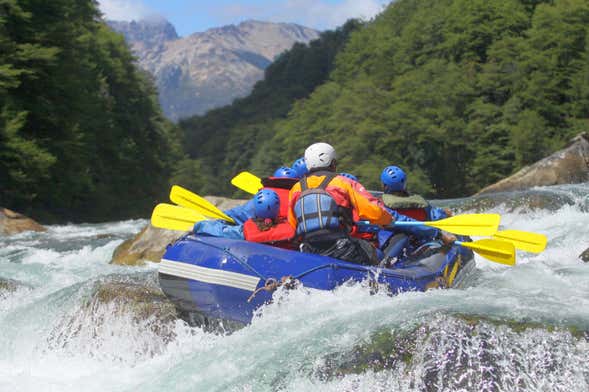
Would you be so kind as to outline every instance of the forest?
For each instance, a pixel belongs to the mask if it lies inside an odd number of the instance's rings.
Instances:
[[[0,205],[31,215],[46,222],[65,221],[103,221],[125,217],[145,217],[156,201],[166,194],[174,159],[181,159],[176,128],[162,116],[153,83],[148,75],[138,70],[122,36],[111,31],[102,21],[96,2],[89,0],[1,0],[0,5]]]
[[[260,176],[270,175],[279,165],[288,165],[302,155],[306,146],[316,141],[325,141],[334,145],[339,155],[340,170],[356,174],[367,188],[378,189],[380,170],[391,163],[400,166],[408,172],[410,189],[432,197],[455,197],[469,195],[562,147],[571,136],[587,129],[589,114],[589,3],[584,0],[397,0],[372,21],[327,33],[307,47],[297,46],[282,56],[267,70],[265,79],[256,86],[252,95],[229,106],[180,123],[185,149],[194,164],[202,169],[198,185],[209,193],[233,194],[229,179],[241,170],[250,170]]]

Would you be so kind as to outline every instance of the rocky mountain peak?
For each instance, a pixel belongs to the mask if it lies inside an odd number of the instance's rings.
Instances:
[[[291,48],[294,43],[301,42],[306,43],[319,37],[318,31],[294,24],[265,22],[253,20],[248,20],[238,24],[218,27],[179,38],[173,26],[165,20],[156,21],[108,22],[113,29],[123,34],[139,60],[139,65],[154,76],[158,87],[160,102],[165,114],[173,120],[197,114],[202,114],[211,109],[229,104],[236,98],[246,96],[251,90],[256,82],[263,78],[265,68],[281,53]]]
[[[133,50],[147,50],[162,45],[166,42],[175,40],[179,38],[175,28],[170,22],[162,18],[153,18],[136,21],[107,21],[108,25],[114,30],[124,35],[127,42],[132,46]]]

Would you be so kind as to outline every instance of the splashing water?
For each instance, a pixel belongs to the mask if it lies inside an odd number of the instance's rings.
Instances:
[[[537,188],[531,191],[488,196],[481,205],[476,198],[441,202],[468,211],[496,212],[502,214],[502,228],[539,232],[549,236],[548,248],[542,254],[518,253],[518,264],[512,269],[477,257],[477,268],[463,289],[408,293],[392,297],[382,294],[373,295],[362,285],[343,286],[332,292],[309,292],[304,289],[276,293],[275,302],[261,309],[252,324],[229,335],[209,333],[168,316],[166,305],[153,298],[122,300],[131,293],[155,290],[157,264],[144,267],[119,267],[108,264],[115,248],[125,239],[138,232],[146,221],[129,221],[98,225],[53,226],[47,233],[28,233],[0,238],[0,278],[18,282],[12,289],[3,291],[0,279],[0,391],[135,391],[261,391],[589,391],[589,267],[577,258],[589,245],[589,184]],[[144,309],[160,306],[156,317]],[[551,202],[544,206],[538,203],[538,195]]]

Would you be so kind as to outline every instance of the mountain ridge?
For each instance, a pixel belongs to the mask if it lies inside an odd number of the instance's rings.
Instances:
[[[130,47],[137,57],[139,65],[153,76],[158,87],[160,102],[167,117],[176,120],[194,115],[204,114],[208,110],[231,103],[236,98],[243,97],[250,93],[255,83],[263,78],[265,68],[280,54],[297,42],[306,43],[320,36],[318,31],[291,23],[277,23],[247,20],[235,25],[215,27],[202,32],[193,33],[185,37],[179,37],[171,24],[163,19],[126,22],[107,21],[112,29],[124,35]]]

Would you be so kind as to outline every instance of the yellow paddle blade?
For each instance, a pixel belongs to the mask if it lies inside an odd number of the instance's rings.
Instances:
[[[206,216],[196,211],[182,207],[169,204],[161,203],[154,208],[151,218],[151,224],[155,227],[172,230],[185,231],[190,231],[196,222],[209,219]]]
[[[547,237],[541,234],[515,230],[507,230],[498,232],[493,235],[494,239],[510,242],[518,249],[530,252],[541,253],[546,248],[547,242]]]
[[[251,173],[244,171],[235,176],[231,181],[231,184],[240,189],[248,193],[252,194],[256,194],[263,186],[260,178]]]
[[[191,192],[177,185],[174,185],[171,190],[170,195],[170,200],[179,206],[186,207],[199,212],[204,215],[211,218],[225,220],[231,223],[235,223],[233,219],[220,210],[210,202],[202,197]]]
[[[469,248],[478,254],[485,258],[495,262],[511,266],[515,265],[515,248],[513,244],[509,242],[490,239],[483,239],[473,242],[456,242],[461,246]]]
[[[452,233],[462,235],[489,236],[496,233],[500,222],[500,214],[465,214],[455,216],[437,221],[427,222],[423,222],[424,225],[433,227]]]

